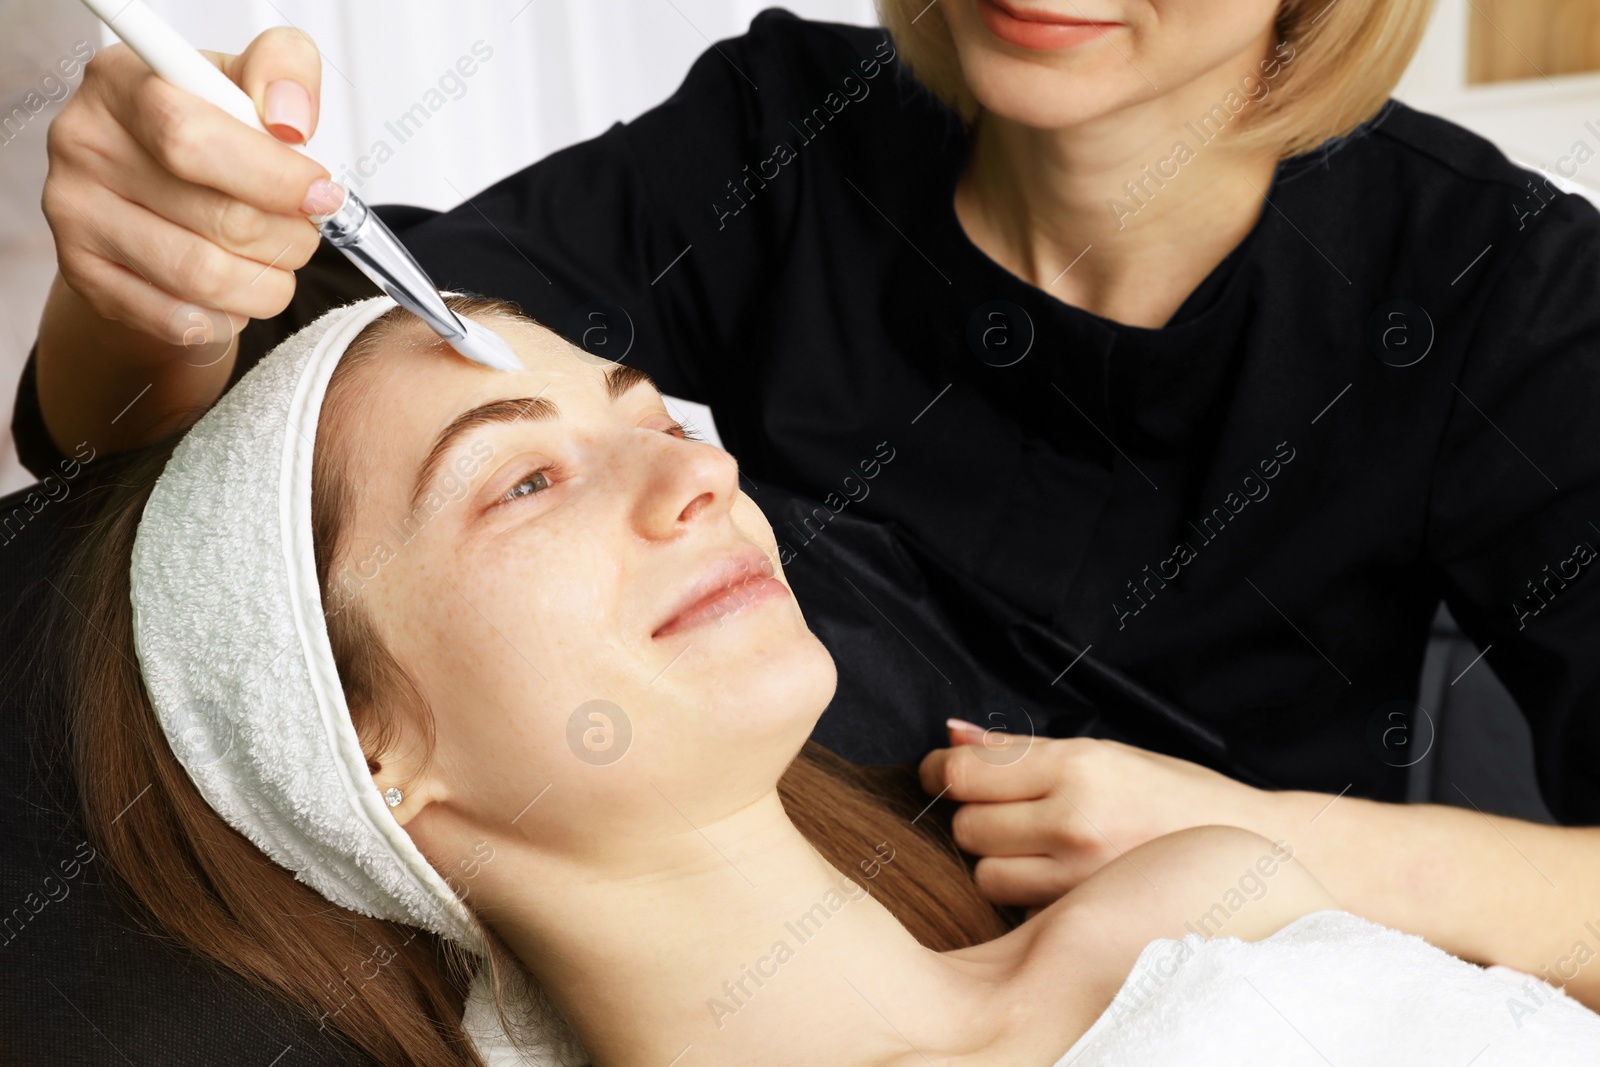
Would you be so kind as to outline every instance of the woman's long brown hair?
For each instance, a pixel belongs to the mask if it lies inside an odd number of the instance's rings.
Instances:
[[[204,802],[164,738],[135,663],[128,578],[134,536],[146,501],[176,441],[175,437],[119,461],[118,477],[104,482],[97,517],[74,550],[65,588],[70,605],[55,621],[67,675],[72,761],[87,832],[140,923],[292,1002],[378,1064],[422,1067],[482,1066],[460,1025],[470,965],[457,946],[430,933],[335,907],[266,857]],[[780,796],[797,827],[833,865],[860,883],[929,948],[947,950],[990,940],[1007,930],[1008,920],[979,895],[961,856],[931,817],[913,825],[914,781],[885,769],[855,766],[809,741],[779,781]],[[370,755],[382,757],[386,712],[428,715],[402,667],[388,654],[356,599],[327,614],[331,642],[356,727]],[[313,480],[313,538],[325,605],[331,603],[329,572],[349,508],[348,489],[331,448],[317,448]],[[415,320],[392,313],[375,322],[351,347],[330,383],[323,419],[352,401],[351,371],[400,332],[418,327]],[[515,314],[514,306],[454,297],[458,313]],[[496,984],[517,963],[503,944],[492,944]],[[861,865],[889,849],[895,856],[866,876]]]

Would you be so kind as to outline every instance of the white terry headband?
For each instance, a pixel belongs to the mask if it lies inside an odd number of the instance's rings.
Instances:
[[[311,493],[313,451],[320,411],[330,377],[349,344],[395,301],[379,296],[335,309],[278,346],[206,411],[176,446],[143,511],[133,548],[130,582],[135,650],[145,686],[171,748],[210,807],[271,858],[330,901],[364,915],[427,929],[482,955],[487,952],[482,927],[393,817],[367,767],[332,657],[312,546]],[[481,1052],[494,1064],[564,1062],[552,1050],[531,1059],[514,1056],[488,1001],[485,966],[473,984],[465,1021]],[[555,1046],[570,1042],[569,1035],[547,1035]]]
[[[208,804],[264,852],[332,902],[369,916],[417,925],[483,952],[477,923],[391,815],[369,772],[333,663],[311,542],[311,470],[318,417],[329,378],[350,341],[395,302],[376,298],[335,310],[276,349],[220,399],[180,441],[144,507],[133,550],[131,572],[134,642],[146,688],[173,750]]]

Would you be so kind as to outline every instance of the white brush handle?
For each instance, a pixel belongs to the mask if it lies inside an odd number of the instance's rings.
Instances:
[[[218,107],[240,121],[263,133],[268,133],[258,115],[255,104],[245,92],[153,12],[143,0],[83,0],[84,4],[165,81]]]

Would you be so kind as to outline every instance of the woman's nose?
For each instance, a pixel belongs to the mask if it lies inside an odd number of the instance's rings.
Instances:
[[[738,467],[735,458],[721,448],[660,434],[660,440],[649,449],[649,458],[642,468],[635,521],[642,536],[654,539],[671,539],[700,522],[718,518],[728,512],[738,491]]]

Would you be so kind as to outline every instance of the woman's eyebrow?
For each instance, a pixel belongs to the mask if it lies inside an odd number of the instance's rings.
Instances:
[[[408,510],[415,513],[445,457],[463,435],[476,428],[490,424],[559,419],[560,413],[554,401],[535,396],[522,398],[509,398],[493,401],[470,409],[460,414],[439,434],[418,470]]]
[[[475,428],[491,424],[552,420],[560,419],[560,410],[555,401],[538,396],[519,398],[506,398],[489,402],[462,412],[439,433],[418,470],[408,509],[413,512],[420,506],[422,499],[445,457],[463,435]],[[640,368],[626,365],[617,365],[605,373],[608,400],[615,401],[637,385],[648,384],[654,387],[654,380]]]
[[[649,374],[635,366],[617,364],[605,373],[608,399],[615,400],[638,384],[646,384],[656,389],[656,384]]]

